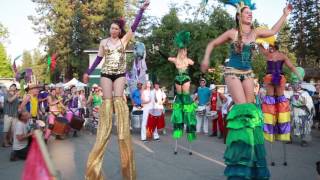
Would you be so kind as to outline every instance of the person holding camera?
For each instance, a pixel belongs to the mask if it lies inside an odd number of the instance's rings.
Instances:
[[[17,90],[16,84],[12,84],[9,89],[8,93],[4,98],[4,123],[3,134],[4,132],[3,139],[3,147],[10,147],[12,142],[12,134],[15,123],[18,115],[18,110],[17,112],[19,101],[19,93]]]

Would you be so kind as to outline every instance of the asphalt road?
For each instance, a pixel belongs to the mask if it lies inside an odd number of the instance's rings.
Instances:
[[[174,142],[170,135],[170,129],[166,135],[161,135],[161,142],[154,142],[142,143],[137,132],[133,132],[133,139],[137,173],[137,180],[161,180],[165,179],[170,180],[221,180],[226,179],[223,175],[223,171],[225,166],[223,162],[223,154],[225,147],[221,139],[210,137],[200,134],[197,139],[192,145],[193,155],[189,155],[187,150],[188,144],[185,138],[179,141],[178,155],[173,154]],[[288,166],[283,166],[283,152],[281,143],[275,143],[273,146],[273,157],[277,166],[269,166],[272,180],[311,180],[318,179],[315,168],[315,162],[320,160],[320,131],[314,130],[312,143],[305,147],[301,147],[296,141],[292,144],[287,145],[287,156]],[[64,140],[60,140],[50,139],[48,146],[51,158],[61,177],[66,180],[80,180],[84,179],[84,174],[87,157],[95,140],[95,135],[83,130],[77,138],[70,137]],[[103,171],[108,180],[122,180],[121,176],[120,163],[116,133],[113,133],[105,155]],[[9,180],[21,179],[21,174],[23,167],[23,161],[9,162],[10,148],[4,148],[0,147],[0,179]],[[268,161],[270,158],[270,144],[265,144],[268,151]],[[2,123],[0,123],[0,128],[2,131]]]

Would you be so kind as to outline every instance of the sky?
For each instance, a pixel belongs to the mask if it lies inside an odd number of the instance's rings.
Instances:
[[[32,23],[28,19],[28,15],[36,15],[35,4],[30,0],[5,0],[1,2],[0,11],[0,21],[4,26],[8,28],[9,32],[9,42],[6,42],[5,46],[7,51],[8,56],[9,56],[13,59],[21,54],[25,50],[30,51],[37,48],[43,49],[44,48],[39,46],[39,35],[34,32],[32,28],[33,27]],[[252,0],[256,3],[257,9],[253,13],[253,17],[257,19],[261,23],[267,24],[270,28],[281,16],[287,0]],[[150,0],[151,2],[150,6],[146,12],[150,15],[152,15],[160,18],[168,12],[171,3],[174,3],[180,5],[184,3],[184,2],[188,2],[192,5],[200,5],[202,0]],[[226,5],[226,9],[233,15],[235,12],[234,8]]]

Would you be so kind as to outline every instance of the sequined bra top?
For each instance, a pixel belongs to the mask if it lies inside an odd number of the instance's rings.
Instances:
[[[252,42],[248,44],[243,44],[242,50],[241,52],[237,52],[237,44],[238,43],[234,42],[231,44],[230,53],[230,59],[228,65],[228,67],[231,67],[236,69],[245,70],[251,70],[252,68],[252,51],[255,47],[255,42]]]
[[[121,45],[114,49],[110,49],[106,43],[105,54],[105,60],[103,65],[102,66],[101,73],[105,74],[114,75],[118,74],[122,74],[126,72],[126,58],[125,49],[121,41],[120,39]]]
[[[176,75],[188,75],[188,68],[184,69],[176,69]]]

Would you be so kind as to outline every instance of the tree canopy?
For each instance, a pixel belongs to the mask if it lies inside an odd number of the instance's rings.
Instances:
[[[9,36],[9,33],[7,28],[0,22],[0,77],[6,77],[4,78],[13,77],[13,72],[12,67],[10,61],[10,59],[7,54],[6,49],[4,44],[7,39],[8,41]]]
[[[125,17],[128,22],[132,21],[137,9],[139,2],[135,0],[131,1],[91,0],[90,1],[84,0],[68,1],[62,0],[32,0],[37,6],[37,15],[29,18],[33,23],[35,30],[42,36],[42,43],[46,48],[47,55],[57,54],[57,66],[56,70],[52,75],[54,81],[59,80],[60,75],[64,73],[66,78],[70,79],[74,76],[80,77],[88,65],[88,57],[83,51],[86,49],[97,49],[100,40],[104,38],[108,35],[110,25],[112,20],[121,17]],[[210,82],[219,83],[223,83],[222,71],[222,67],[229,54],[229,48],[227,44],[214,49],[211,58],[211,66],[216,70],[206,74],[202,74],[199,69],[207,43],[220,35],[225,31],[235,26],[234,15],[230,15],[221,5],[214,5],[203,7],[194,7],[189,4],[185,4],[177,8],[174,4],[170,9],[169,13],[160,19],[144,15],[141,23],[137,31],[137,35],[135,39],[145,43],[147,50],[147,58],[148,72],[153,79],[160,80],[165,85],[171,85],[175,74],[175,66],[159,55],[156,47],[170,56],[176,56],[177,52],[177,48],[173,45],[173,39],[176,33],[182,30],[191,32],[191,43],[188,49],[188,57],[194,61],[195,65],[190,67],[189,71],[194,83],[198,83],[199,78],[203,76]],[[278,40],[281,45],[281,51],[287,54],[294,64],[297,62],[297,65],[319,67],[320,29],[319,0],[311,1],[303,0],[299,1],[289,0],[293,7],[293,12],[289,23],[284,26],[278,36]],[[266,65],[265,60],[261,54],[257,51],[254,56],[253,67],[255,74],[261,79],[264,74]],[[254,27],[259,26],[259,22],[255,20]],[[184,14],[183,19],[179,15]],[[0,27],[0,35],[3,28]]]

